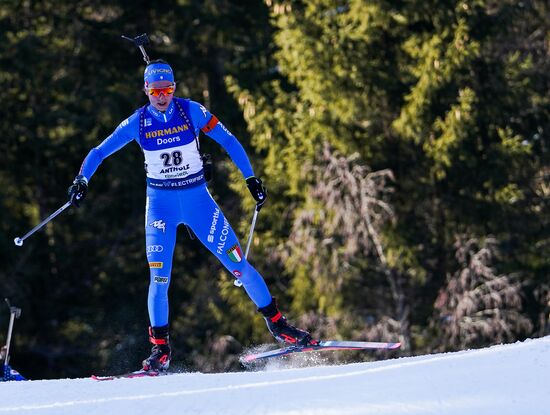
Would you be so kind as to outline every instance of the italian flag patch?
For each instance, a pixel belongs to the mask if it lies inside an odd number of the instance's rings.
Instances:
[[[236,244],[227,251],[227,253],[231,261],[236,263],[241,262],[241,261],[243,257],[242,252],[238,244]]]

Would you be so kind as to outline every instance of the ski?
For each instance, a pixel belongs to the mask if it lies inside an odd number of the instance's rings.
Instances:
[[[401,344],[398,342],[394,343],[390,342],[371,342],[349,341],[320,341],[317,345],[297,346],[293,345],[277,349],[259,353],[248,354],[242,357],[241,361],[245,363],[250,363],[258,360],[286,355],[296,353],[319,351],[340,350],[357,350],[380,349],[387,349],[391,350],[399,348]]]
[[[118,379],[133,378],[154,377],[167,375],[170,373],[165,371],[149,370],[147,371],[142,369],[135,371],[117,375],[103,376],[92,375],[91,378],[97,381],[105,381]]]

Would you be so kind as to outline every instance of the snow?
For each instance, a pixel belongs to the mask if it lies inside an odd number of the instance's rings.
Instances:
[[[1,383],[0,388],[0,414],[28,414],[121,415],[161,413],[166,415],[196,414],[329,415],[388,414],[487,415],[550,414],[550,336],[517,343],[461,352],[402,358],[366,363],[298,368],[284,368],[290,363],[277,359],[263,371],[213,374],[186,373],[154,378],[124,379],[100,382],[90,379],[67,379]]]

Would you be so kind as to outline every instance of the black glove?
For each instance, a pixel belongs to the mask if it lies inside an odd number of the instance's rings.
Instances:
[[[265,187],[262,183],[262,181],[254,176],[253,176],[246,179],[247,186],[250,192],[257,203],[257,210],[259,211],[265,202],[267,197],[267,191]]]
[[[78,175],[74,180],[72,185],[68,188],[68,196],[72,205],[78,207],[79,207],[81,201],[86,197],[88,190],[88,185],[86,180],[83,175]]]

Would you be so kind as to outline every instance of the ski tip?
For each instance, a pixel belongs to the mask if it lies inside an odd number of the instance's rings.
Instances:
[[[93,374],[95,375],[91,375],[91,379],[98,381],[103,381],[116,379],[112,376],[100,376]]]
[[[146,377],[153,377],[165,375],[169,374],[171,372],[152,370],[147,371],[143,370],[139,370],[123,374],[106,376],[91,375],[91,379],[98,381],[105,381],[119,379],[139,378]]]
[[[392,349],[397,349],[401,347],[401,343],[399,342],[395,343],[393,343],[387,348],[394,350]]]
[[[249,363],[255,360],[256,360],[257,356],[258,355],[252,354],[248,355],[246,355],[241,357],[240,360],[243,363]]]

